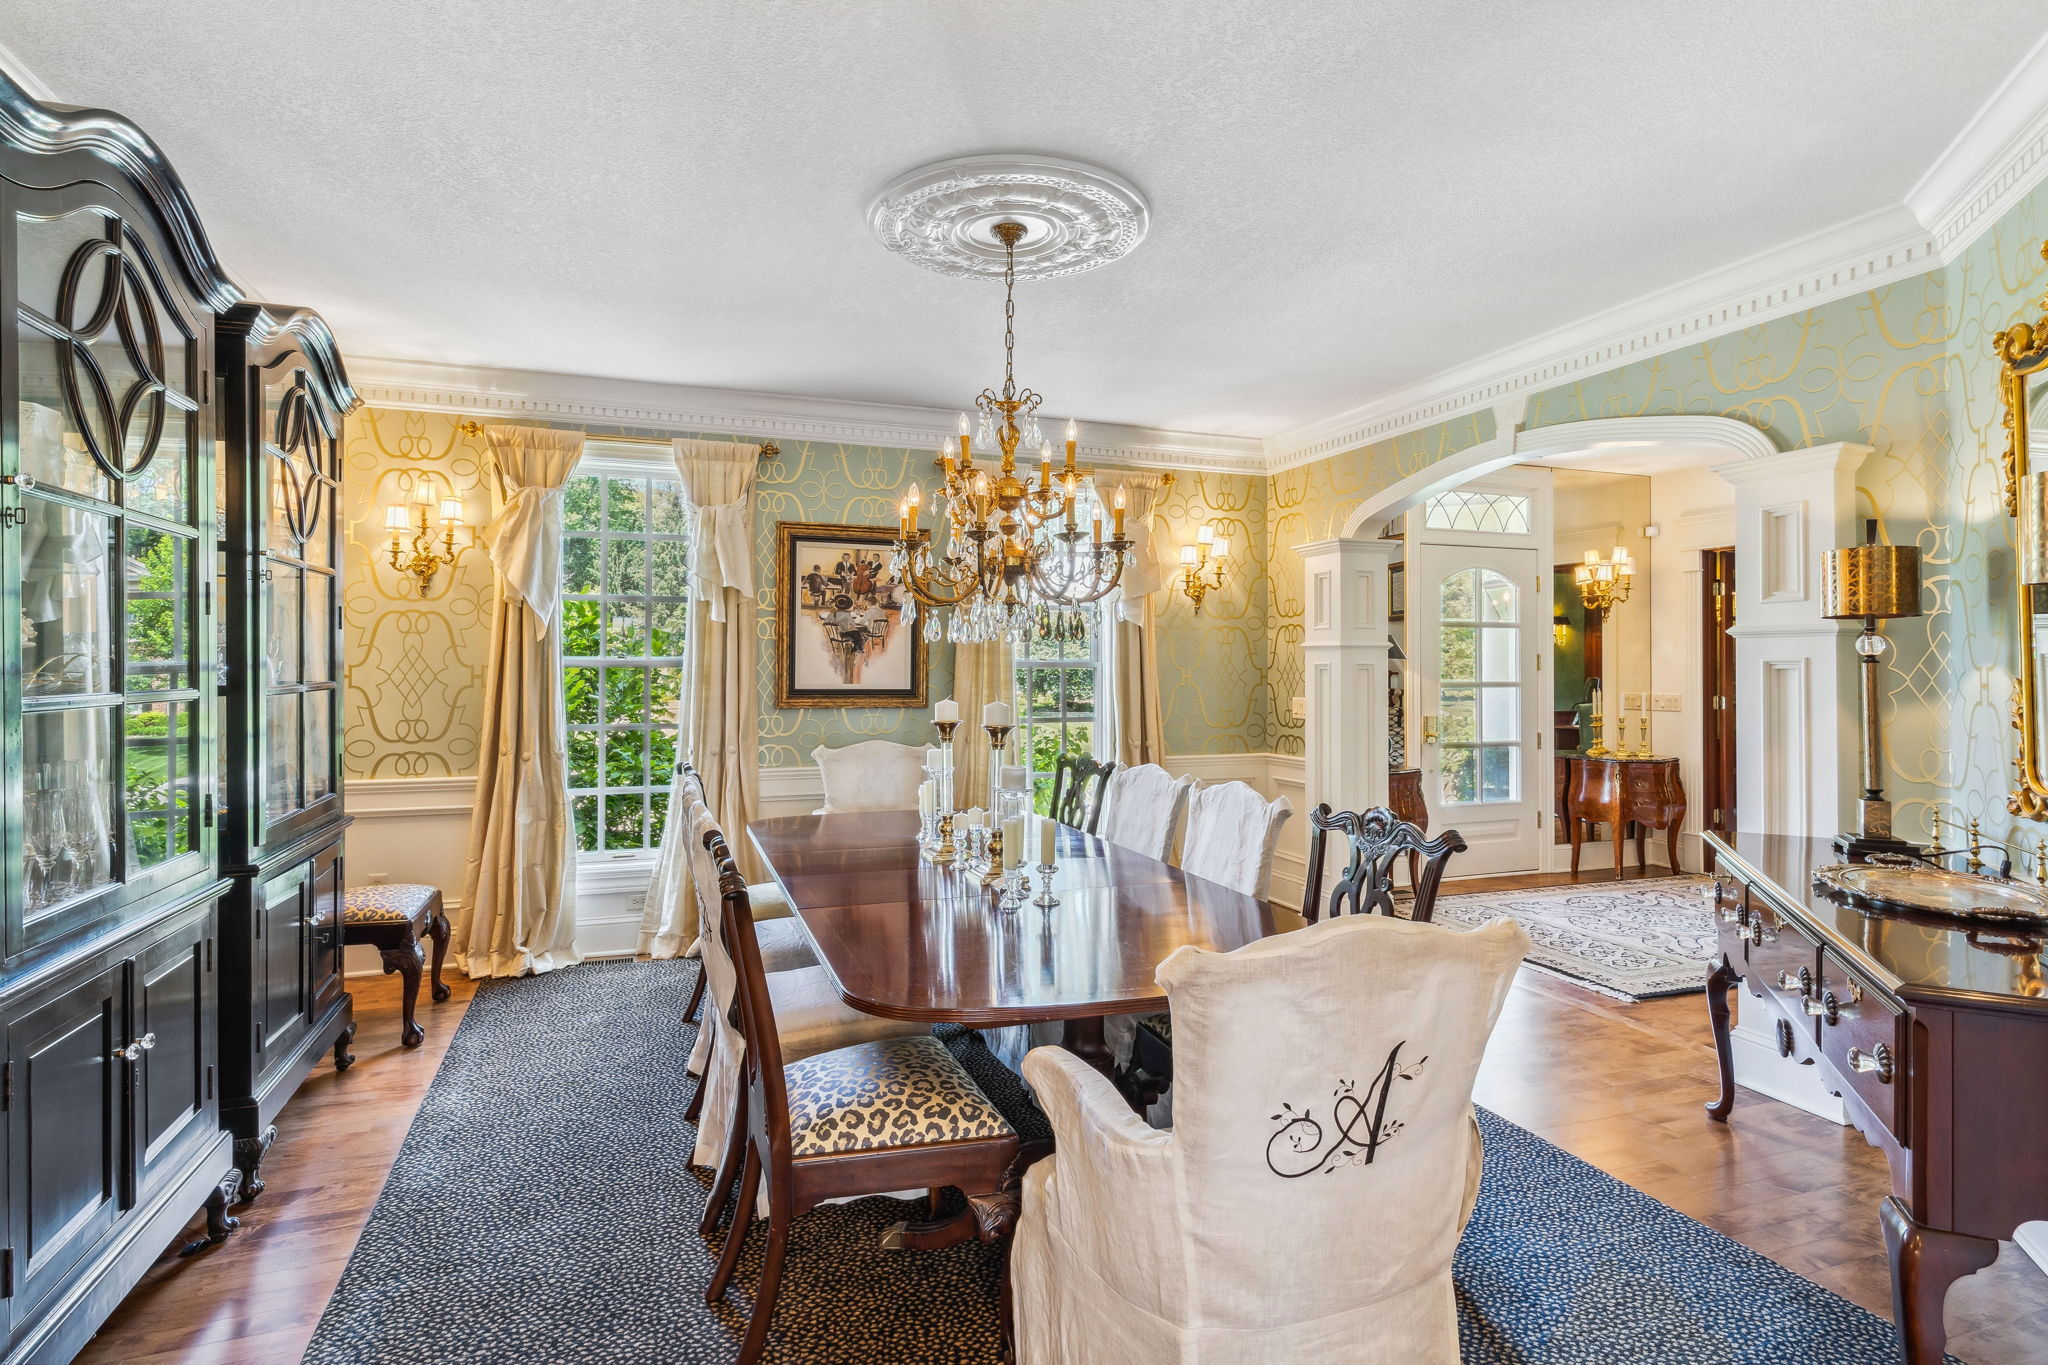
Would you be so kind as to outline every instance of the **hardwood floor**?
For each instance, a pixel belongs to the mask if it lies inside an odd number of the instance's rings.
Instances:
[[[278,1119],[279,1136],[261,1169],[267,1188],[261,1196],[232,1210],[243,1225],[226,1243],[188,1259],[162,1257],[77,1360],[90,1365],[289,1365],[298,1361],[381,1189],[409,1125],[475,988],[451,965],[444,974],[453,997],[435,1006],[423,984],[418,1016],[428,1035],[418,1050],[401,1050],[398,977],[351,978],[359,1026],[351,1070],[337,1074],[328,1060],[309,1077]],[[423,1297],[420,1311],[434,1311]]]
[[[1478,1101],[1617,1177],[1888,1318],[1889,1279],[1876,1209],[1889,1185],[1882,1160],[1856,1133],[1742,1090],[1730,1125],[1712,1123],[1700,1108],[1715,1087],[1701,995],[1625,1005],[1529,972],[1512,992],[1479,1079]],[[420,1009],[428,1041],[415,1053],[399,1050],[396,978],[353,980],[360,1026],[356,1067],[343,1076],[324,1066],[306,1083],[280,1120],[280,1137],[265,1165],[266,1194],[238,1210],[244,1228],[225,1245],[188,1260],[161,1260],[78,1360],[94,1365],[282,1365],[299,1359],[474,988],[451,970],[452,1000]],[[2048,1277],[2009,1244],[1996,1267],[1957,1285],[1947,1302],[1952,1352],[1973,1365],[2048,1365]],[[1478,891],[1569,881],[1568,873],[1536,877],[1470,879],[1451,890]]]

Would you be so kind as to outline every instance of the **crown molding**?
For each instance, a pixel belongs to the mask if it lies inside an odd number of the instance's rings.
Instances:
[[[2032,48],[1905,196],[1905,204],[1930,231],[1944,262],[1953,259],[2048,174],[2048,34]]]
[[[757,439],[808,440],[907,448],[934,447],[955,435],[956,412],[944,409],[664,383],[461,366],[422,361],[354,357],[349,366],[354,388],[367,404],[383,407],[674,431],[731,433]],[[1130,467],[1254,474],[1265,473],[1264,447],[1258,438],[1223,436],[1103,423],[1084,423],[1081,450],[1092,463]]]
[[[1746,327],[1929,270],[1939,262],[1930,235],[1906,207],[1894,206],[1715,270],[1453,368],[1335,416],[1268,439],[1268,465],[1275,473],[1544,389],[1665,352],[1692,341]]]

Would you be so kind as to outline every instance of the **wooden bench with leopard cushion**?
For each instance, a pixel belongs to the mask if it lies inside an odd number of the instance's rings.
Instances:
[[[400,1043],[407,1048],[417,1047],[424,1039],[424,1031],[416,1021],[416,1004],[422,971],[422,936],[431,937],[435,946],[431,967],[432,999],[437,1002],[448,1000],[451,990],[441,981],[450,932],[439,888],[421,884],[375,884],[346,890],[343,911],[344,943],[374,946],[381,952],[384,973],[399,972],[403,983],[403,1023]]]

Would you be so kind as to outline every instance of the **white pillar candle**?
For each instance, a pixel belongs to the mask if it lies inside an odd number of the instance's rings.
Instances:
[[[935,723],[957,723],[960,719],[960,709],[956,700],[948,698],[935,703],[933,716]]]
[[[983,709],[982,724],[986,726],[1009,726],[1013,724],[1013,714],[1010,706],[1004,702],[993,701],[986,704]]]
[[[1002,828],[1002,866],[1006,872],[1020,867],[1024,860],[1025,826],[1026,818],[1020,815],[1004,821]]]
[[[1039,861],[1041,866],[1050,866],[1055,864],[1056,856],[1056,836],[1057,826],[1055,821],[1049,818],[1040,819],[1040,857]]]
[[[921,816],[929,816],[934,813],[936,798],[935,786],[934,782],[928,779],[920,784],[918,790],[918,809]]]

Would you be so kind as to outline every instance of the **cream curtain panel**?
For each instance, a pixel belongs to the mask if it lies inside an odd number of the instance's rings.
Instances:
[[[752,503],[759,458],[755,444],[678,438],[673,451],[690,516],[690,608],[678,720],[679,753],[692,763],[703,782],[711,813],[723,829],[743,869],[751,868],[752,854],[743,831],[755,807],[758,720],[756,603],[753,549]],[[673,958],[694,950],[699,922],[687,813],[671,801],[656,869],[643,912],[638,951],[650,957]]]
[[[1118,474],[1126,493],[1129,533],[1134,544],[1121,582],[1117,603],[1104,621],[1104,646],[1112,683],[1109,721],[1115,750],[1105,755],[1126,766],[1166,762],[1154,598],[1166,584],[1166,561],[1158,552],[1157,508],[1164,490],[1164,477],[1155,473]]]
[[[543,972],[575,963],[574,836],[567,793],[566,728],[559,651],[563,527],[562,489],[583,451],[582,433],[491,425],[485,429],[504,493],[503,508],[483,533],[496,578],[492,636],[463,904],[453,916],[453,950],[469,977],[501,977]]]
[[[962,809],[987,806],[991,774],[988,735],[981,727],[982,707],[995,700],[1015,705],[1014,648],[1003,641],[956,645],[953,697],[960,706],[962,722],[955,734],[955,807]],[[1008,741],[1008,752],[1014,755],[1018,737],[1014,731]]]

